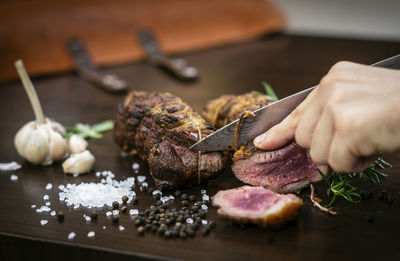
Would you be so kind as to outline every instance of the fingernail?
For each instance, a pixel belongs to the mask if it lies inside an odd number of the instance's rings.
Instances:
[[[261,145],[261,143],[265,140],[267,135],[265,134],[267,133],[264,133],[260,135],[255,138],[253,142],[255,146]]]

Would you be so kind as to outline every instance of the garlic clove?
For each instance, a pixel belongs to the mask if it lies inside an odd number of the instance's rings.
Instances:
[[[50,124],[51,128],[55,131],[59,133],[63,136],[66,134],[66,131],[64,127],[59,123],[53,120],[51,120],[47,118],[46,119]]]
[[[75,134],[70,137],[68,142],[69,152],[72,154],[80,153],[86,150],[88,145],[87,141],[83,138],[80,136]]]
[[[60,133],[54,131],[50,131],[50,140],[49,144],[50,150],[49,156],[52,160],[57,161],[62,159],[67,156],[68,152],[68,148],[66,140],[60,135]]]
[[[25,157],[25,153],[24,152],[26,143],[30,140],[34,130],[36,127],[36,123],[33,121],[29,121],[31,122],[26,123],[17,133],[14,139],[14,144],[16,148],[19,155],[23,157]]]
[[[71,154],[69,158],[62,163],[63,170],[65,173],[74,174],[82,174],[88,172],[92,169],[95,162],[95,159],[93,155],[87,149],[83,152],[75,154]]]

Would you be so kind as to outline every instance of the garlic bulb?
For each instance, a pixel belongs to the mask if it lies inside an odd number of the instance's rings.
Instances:
[[[68,141],[69,152],[72,154],[80,153],[81,152],[85,151],[88,145],[87,141],[85,139],[78,135],[75,134],[71,136]]]
[[[56,161],[63,159],[68,155],[68,148],[66,140],[63,137],[65,130],[59,123],[46,118],[43,123],[38,124],[36,121],[27,122],[17,133],[14,140],[14,143],[19,155],[25,158],[30,162],[34,164],[49,165]]]
[[[65,173],[74,174],[82,174],[88,172],[92,169],[95,162],[95,159],[93,155],[87,149],[83,152],[75,154],[71,154],[69,158],[62,163],[63,170]]]
[[[43,112],[36,92],[28,76],[21,60],[18,60],[15,65],[32,106],[36,119],[35,121],[28,122],[16,134],[14,141],[15,146],[19,154],[30,162],[34,164],[49,165],[53,163],[53,161],[61,160],[68,155],[68,151],[67,142],[64,138],[65,131],[64,127],[60,124],[47,118],[44,118]]]

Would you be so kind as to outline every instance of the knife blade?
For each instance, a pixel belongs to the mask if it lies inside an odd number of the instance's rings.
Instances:
[[[253,110],[254,117],[244,117],[240,126],[237,144],[239,147],[247,144],[255,138],[283,120],[287,116],[301,103],[316,86],[312,87],[291,95],[254,111]],[[217,130],[217,131],[200,141],[191,146],[189,149],[207,151],[214,151],[232,149],[233,147],[237,126],[239,119],[238,119]],[[397,55],[370,65],[370,66],[394,69],[400,69],[400,54]]]

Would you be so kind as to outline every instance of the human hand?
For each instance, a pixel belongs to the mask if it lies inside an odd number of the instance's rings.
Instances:
[[[301,146],[305,148],[310,148],[310,156],[315,163],[322,164],[327,164],[336,171],[347,172],[352,172],[364,170],[377,154],[383,152],[393,153],[400,150],[400,71],[367,66],[349,62],[339,62],[332,67],[326,76],[322,78],[318,87],[312,91],[304,101],[288,116],[281,122],[254,140],[254,146],[264,150],[272,150],[283,146],[293,139]]]

